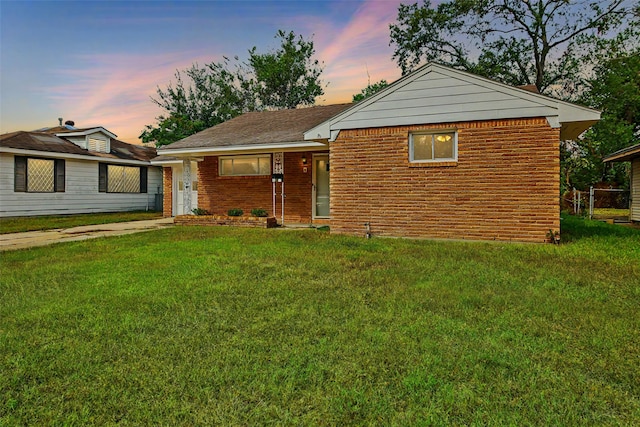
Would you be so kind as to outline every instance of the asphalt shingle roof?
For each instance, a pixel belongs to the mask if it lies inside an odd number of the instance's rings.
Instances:
[[[196,148],[206,148],[293,142],[300,142],[304,141],[303,133],[352,106],[352,104],[335,104],[326,106],[319,106],[296,109],[254,112],[249,112],[158,149],[159,154],[164,150]]]
[[[135,145],[126,143],[112,138],[110,143],[111,149],[111,153],[103,153],[86,150],[69,141],[49,133],[37,132],[18,131],[0,135],[0,147],[38,151],[71,154],[106,158],[129,160],[148,161],[156,156],[156,151],[154,148]]]

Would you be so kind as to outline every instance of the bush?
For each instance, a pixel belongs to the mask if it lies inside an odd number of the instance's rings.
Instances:
[[[255,217],[267,217],[268,214],[266,210],[261,208],[255,208],[251,210],[251,215]]]
[[[196,208],[191,210],[194,215],[200,216],[198,215],[210,215],[209,211],[205,209],[199,208]]]
[[[241,216],[244,214],[243,210],[239,208],[233,208],[228,210],[227,215],[230,216],[236,217]]]

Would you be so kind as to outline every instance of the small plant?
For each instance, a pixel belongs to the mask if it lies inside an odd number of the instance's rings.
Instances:
[[[199,208],[195,208],[191,210],[194,215],[210,215],[209,211],[205,209]]]
[[[559,244],[560,242],[560,235],[559,231],[554,231],[550,229],[549,230],[547,233],[547,237],[550,243],[555,244]]]
[[[228,216],[237,217],[242,216],[244,212],[242,209],[238,208],[231,208],[233,209],[229,209],[227,213]]]
[[[251,215],[255,217],[267,217],[268,215],[267,211],[265,209],[259,208],[255,208],[251,210]]]

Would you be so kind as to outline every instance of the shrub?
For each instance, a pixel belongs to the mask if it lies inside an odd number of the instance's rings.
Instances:
[[[233,216],[235,217],[242,216],[244,212],[243,211],[242,209],[238,208],[231,208],[233,209],[229,209],[227,213],[228,216]]]
[[[267,217],[268,214],[266,210],[262,208],[255,208],[251,210],[251,215],[255,217]]]
[[[191,210],[194,215],[210,215],[209,211],[205,209],[199,208],[195,208]]]

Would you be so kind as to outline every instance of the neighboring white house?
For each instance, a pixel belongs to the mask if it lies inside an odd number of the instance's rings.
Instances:
[[[162,193],[162,169],[150,164],[150,159],[157,155],[154,148],[130,144],[115,139],[116,135],[101,127],[80,129],[67,125],[33,131],[20,131],[0,135],[0,217],[48,215],[145,210],[153,210],[156,206],[156,194]]]
[[[630,196],[630,220],[636,222],[640,222],[640,144],[636,144],[613,153],[602,160],[605,162],[623,162],[627,161],[631,162]]]

